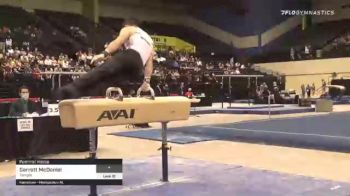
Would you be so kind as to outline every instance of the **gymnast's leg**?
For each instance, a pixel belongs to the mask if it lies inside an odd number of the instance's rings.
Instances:
[[[56,98],[62,100],[62,99],[77,98],[84,96],[100,95],[101,96],[105,94],[101,94],[101,87],[112,83],[111,81],[116,81],[122,75],[128,75],[128,72],[132,72],[136,74],[140,74],[138,70],[133,70],[134,67],[132,61],[131,57],[126,52],[122,52],[116,54],[101,65],[95,68],[91,71],[83,75],[75,80],[71,83],[61,88],[57,91]],[[95,88],[98,92],[94,91]]]

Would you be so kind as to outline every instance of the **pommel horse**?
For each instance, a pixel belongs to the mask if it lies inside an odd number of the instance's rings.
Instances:
[[[65,128],[85,129],[89,129],[90,154],[89,158],[94,159],[96,158],[96,138],[96,131],[98,127],[109,126],[144,123],[161,122],[162,126],[162,143],[161,147],[162,153],[162,182],[168,182],[168,150],[169,150],[167,142],[167,123],[171,121],[187,120],[189,118],[190,114],[191,103],[198,103],[199,99],[191,99],[179,96],[155,97],[154,90],[150,89],[151,97],[141,97],[142,90],[138,88],[137,97],[128,98],[124,98],[122,90],[117,87],[109,87],[106,92],[106,98],[94,99],[72,99],[64,100],[59,103],[61,126]],[[97,189],[96,185],[90,185],[90,196],[97,196]],[[119,96],[113,95],[116,91]]]

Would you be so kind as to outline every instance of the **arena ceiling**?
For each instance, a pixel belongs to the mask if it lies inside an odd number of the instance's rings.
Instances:
[[[233,12],[237,14],[244,14],[247,10],[245,5],[244,0],[195,0],[159,0],[165,3],[176,3],[180,4],[189,8],[193,11],[201,10],[209,8],[218,7],[223,7],[230,11],[231,12]]]
[[[104,3],[115,4],[123,4],[140,7],[140,6],[145,7],[153,7],[164,6],[168,5],[173,8],[176,9],[185,9],[191,12],[201,11],[201,10],[215,7],[219,7],[224,8],[233,13],[243,15],[247,11],[247,7],[245,2],[243,1],[245,0],[146,0],[148,1],[142,0],[99,0]]]

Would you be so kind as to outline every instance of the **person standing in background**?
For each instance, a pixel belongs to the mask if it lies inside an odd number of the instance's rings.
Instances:
[[[301,85],[301,89],[302,95],[301,93],[303,99],[304,97],[305,99],[306,88],[305,90],[305,85],[303,84]]]
[[[181,82],[180,85],[179,90],[179,94],[180,96],[184,96],[185,92],[185,86],[184,82]]]
[[[309,84],[307,84],[306,89],[307,98],[310,98],[311,96],[311,88]]]
[[[294,61],[295,59],[295,49],[292,47],[290,50],[290,59]]]
[[[311,88],[312,90],[312,95],[314,96],[316,92],[316,90],[315,83],[313,83]]]
[[[321,82],[322,84],[322,94],[326,94],[327,92],[326,91],[326,87],[327,85],[325,80],[323,78]]]

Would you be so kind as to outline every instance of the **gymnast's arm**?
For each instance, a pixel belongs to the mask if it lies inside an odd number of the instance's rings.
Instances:
[[[134,27],[123,27],[120,32],[118,37],[110,43],[109,44],[105,50],[107,53],[111,54],[115,52],[122,47],[122,46],[129,38],[132,34],[134,30]]]
[[[134,30],[134,28],[132,27],[125,27],[121,29],[121,30],[118,37],[110,43],[109,44],[105,50],[100,54],[94,56],[91,62],[91,64],[105,58],[115,52],[122,47],[122,46],[129,38],[132,34]]]
[[[145,92],[150,90],[150,82],[153,71],[153,57],[154,53],[153,51],[146,63],[144,71],[144,81],[140,88],[141,88],[141,90]]]
[[[154,52],[152,52],[151,56],[149,58],[146,63],[144,73],[145,82],[150,83],[151,78],[153,71],[153,58]]]

